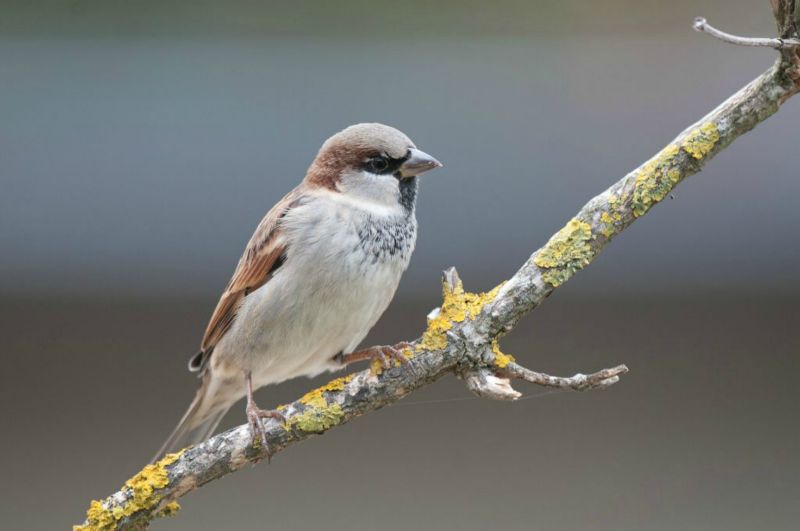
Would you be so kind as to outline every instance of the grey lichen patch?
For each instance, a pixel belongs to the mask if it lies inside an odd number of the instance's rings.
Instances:
[[[542,276],[546,282],[556,287],[567,281],[573,274],[589,264],[594,254],[590,242],[592,238],[591,225],[573,217],[562,229],[558,231],[536,255],[533,260],[535,264],[542,269]]]

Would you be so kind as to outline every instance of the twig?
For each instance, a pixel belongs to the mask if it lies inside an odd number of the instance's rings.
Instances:
[[[590,263],[608,242],[670,194],[679,181],[697,172],[722,149],[777,111],[780,105],[800,89],[796,76],[790,75],[797,67],[795,56],[786,54],[769,69],[680,135],[659,153],[589,202],[506,282],[485,294],[466,293],[454,268],[445,272],[442,306],[430,314],[428,328],[406,353],[410,362],[384,370],[378,367],[335,380],[280,408],[287,420],[285,425],[271,419],[266,425],[269,447],[274,452],[397,401],[417,389],[452,373],[464,375],[471,391],[488,398],[512,400],[520,396],[511,386],[510,377],[552,387],[580,390],[603,389],[617,382],[628,369],[622,365],[587,375],[579,374],[569,378],[553,377],[524,368],[498,348],[498,339],[574,274]],[[267,451],[252,440],[248,426],[244,424],[148,466],[105,500],[92,502],[85,523],[77,529],[144,529],[152,518],[176,511],[174,500],[207,483],[267,457]]]
[[[515,363],[509,363],[504,372],[510,376],[543,386],[564,389],[569,389],[577,391],[584,391],[594,389],[605,389],[618,382],[621,375],[628,373],[627,365],[620,365],[613,368],[606,369],[587,375],[579,373],[571,377],[559,377],[533,371]]]
[[[612,368],[604,369],[588,375],[579,373],[569,377],[560,377],[530,370],[513,361],[509,361],[502,369],[490,370],[484,367],[469,372],[464,376],[468,389],[479,397],[497,400],[518,400],[523,395],[511,387],[510,378],[516,378],[542,386],[567,390],[582,391],[598,389],[606,389],[619,381],[620,376],[628,372],[627,366],[621,365]]]
[[[744,37],[731,34],[722,31],[710,25],[704,17],[695,17],[693,24],[693,29],[699,32],[708,34],[711,36],[728,43],[745,46],[764,47],[772,48],[778,50],[782,50],[799,47],[800,45],[800,40],[789,38],[785,39],[781,38],[762,38]]]

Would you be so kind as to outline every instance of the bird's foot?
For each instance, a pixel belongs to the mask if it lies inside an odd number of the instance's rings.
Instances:
[[[270,455],[269,447],[267,437],[267,432],[262,419],[275,419],[285,423],[285,416],[277,410],[265,410],[258,408],[254,402],[249,402],[246,408],[246,414],[251,432],[252,439],[255,440],[259,439],[263,447],[267,450],[267,454]]]
[[[390,368],[394,360],[402,364],[407,364],[408,360],[403,353],[404,350],[414,347],[411,343],[405,342],[401,342],[394,345],[375,346],[348,354],[343,354],[338,357],[341,362],[345,366],[354,362],[364,360],[379,361],[384,370]]]

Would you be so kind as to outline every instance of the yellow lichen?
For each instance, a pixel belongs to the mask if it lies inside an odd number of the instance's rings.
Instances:
[[[622,221],[623,217],[623,213],[622,211],[624,206],[619,196],[611,194],[608,200],[608,203],[610,208],[609,212],[612,219],[616,222]]]
[[[165,505],[157,514],[158,517],[171,517],[175,516],[179,512],[181,507],[178,503],[173,501]]]
[[[343,410],[339,404],[329,404],[325,401],[324,405],[310,405],[301,413],[292,418],[291,422],[293,426],[305,432],[317,433],[322,432],[341,422],[344,416]]]
[[[600,217],[600,220],[605,224],[601,230],[602,234],[606,237],[610,237],[615,231],[614,220],[608,212],[603,212]]]
[[[663,200],[680,180],[682,175],[676,159],[680,152],[679,147],[671,143],[640,169],[636,177],[632,203],[633,214],[638,217],[644,214],[655,204]]]
[[[615,233],[620,230],[626,211],[624,203],[618,195],[611,194],[608,199],[608,210],[601,213],[601,220],[605,225],[601,230],[602,234],[607,237],[611,237]]]
[[[157,492],[169,484],[169,471],[167,467],[179,459],[185,450],[169,454],[159,461],[146,466],[138,473],[127,481],[123,487],[128,495],[127,500],[122,504],[117,504],[113,499],[109,498],[102,502],[95,500],[91,502],[87,514],[85,524],[73,526],[73,531],[113,531],[120,520],[137,512],[155,507],[162,500],[163,495]],[[164,516],[176,513],[179,508],[178,502],[171,502],[153,516]]]
[[[619,195],[611,197],[609,201],[609,212],[616,213],[620,216],[620,218],[629,216],[630,212],[630,207],[635,186],[630,186],[631,182],[626,179],[622,184],[619,190]],[[635,185],[635,178],[633,184]]]
[[[407,347],[400,350],[400,354],[407,360],[414,359],[415,353],[411,348]],[[390,358],[390,362],[393,367],[399,367],[403,365],[403,361],[397,358]]]
[[[429,350],[428,351],[444,349],[447,345],[447,339],[446,332],[452,328],[453,323],[462,322],[467,318],[474,319],[481,311],[485,305],[494,299],[502,284],[485,293],[472,293],[464,291],[463,285],[460,281],[452,290],[446,282],[443,283],[443,302],[437,316],[429,320],[428,326],[421,339],[415,347],[417,351]]]
[[[683,171],[680,164],[681,160],[679,156],[681,149],[694,159],[699,160],[705,157],[713,150],[720,138],[719,130],[714,122],[708,122],[690,131],[680,145],[670,144],[640,169],[636,177],[632,203],[633,212],[636,217],[643,215],[655,204],[663,200],[674,187],[683,178]]]
[[[384,368],[382,360],[378,358],[373,358],[370,363],[370,369],[372,374],[376,376],[382,374]]]
[[[682,147],[689,155],[698,160],[703,158],[713,149],[720,138],[719,131],[715,122],[707,122],[689,133],[683,142]]]
[[[324,396],[324,392],[329,391],[339,391],[344,389],[346,384],[352,380],[355,376],[355,374],[350,374],[330,381],[324,385],[312,390],[308,392],[298,400],[303,404],[314,407],[324,406],[327,405],[327,401]]]
[[[495,365],[499,368],[504,368],[508,366],[508,364],[515,361],[515,359],[513,356],[503,353],[500,349],[498,341],[495,339],[492,343],[492,351],[495,356]]]
[[[384,367],[384,360],[378,357],[374,357],[370,363],[370,370],[373,375],[378,376],[383,373]],[[404,358],[408,360],[413,359],[415,352],[410,348],[406,347],[400,351]],[[392,358],[387,361],[394,367],[398,367],[402,365],[402,361],[396,358]]]
[[[357,375],[351,374],[334,380],[307,393],[298,400],[307,407],[304,410],[290,419],[291,425],[305,432],[321,432],[341,422],[344,412],[339,404],[330,404],[325,397],[325,392],[343,390],[346,384]]]
[[[542,274],[544,280],[556,287],[567,281],[573,274],[587,265],[595,253],[590,244],[592,237],[591,226],[587,223],[574,218],[558,231],[536,255],[533,260],[536,265],[543,269]]]
[[[113,530],[116,526],[116,521],[122,517],[122,514],[117,515],[113,512],[105,508],[101,502],[97,500],[92,500],[87,511],[86,524],[78,526],[73,526],[73,531]]]

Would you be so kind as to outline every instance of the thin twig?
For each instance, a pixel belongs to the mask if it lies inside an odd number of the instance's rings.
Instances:
[[[613,368],[605,369],[588,375],[579,373],[571,377],[558,377],[530,370],[512,361],[503,371],[510,376],[543,386],[564,389],[569,389],[577,391],[584,391],[594,389],[605,389],[618,382],[621,375],[625,374],[629,370],[626,365],[620,365]]]
[[[693,24],[693,29],[699,32],[709,34],[709,35],[725,42],[738,45],[760,47],[766,47],[778,50],[783,50],[800,46],[800,40],[794,39],[742,37],[724,32],[710,25],[704,17],[695,17]]]

